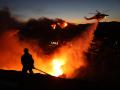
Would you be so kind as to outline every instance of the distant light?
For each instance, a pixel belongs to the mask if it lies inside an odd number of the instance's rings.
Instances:
[[[53,45],[58,45],[58,40],[57,42],[53,41],[50,43]]]

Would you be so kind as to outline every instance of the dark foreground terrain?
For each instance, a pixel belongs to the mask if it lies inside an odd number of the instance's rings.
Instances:
[[[67,79],[59,78],[47,75],[37,74],[31,75],[27,75],[27,77],[25,78],[23,78],[21,72],[17,71],[10,71],[4,70],[0,70],[0,90],[80,90],[87,89],[91,90],[92,89],[99,90],[97,89],[102,90],[106,89],[106,90],[110,89],[115,90],[119,90],[120,86],[118,85],[120,85],[118,81],[109,81],[111,80],[107,81],[103,80],[99,81],[95,81],[76,79]]]

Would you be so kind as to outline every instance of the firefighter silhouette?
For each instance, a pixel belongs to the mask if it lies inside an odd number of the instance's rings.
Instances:
[[[33,73],[32,69],[34,68],[34,61],[31,54],[29,52],[28,48],[25,48],[24,51],[24,53],[21,58],[21,62],[23,66],[22,71],[23,74],[27,74],[27,72],[28,70],[30,74],[34,74]]]

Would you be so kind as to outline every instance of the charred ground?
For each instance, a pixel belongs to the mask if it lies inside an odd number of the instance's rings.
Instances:
[[[106,80],[99,80],[95,81],[97,80],[83,79],[67,79],[56,77],[52,77],[54,76],[40,74],[28,75],[24,78],[23,79],[22,74],[20,71],[16,71],[8,70],[10,71],[4,70],[0,70],[0,89],[2,90],[6,90],[4,89],[9,90],[7,89],[12,90],[10,89],[15,90],[36,90],[40,89],[43,90],[48,90],[52,89],[57,90],[71,90],[88,89],[95,89],[99,90],[104,89],[119,89],[119,82],[116,82],[120,80],[114,81],[112,79],[108,81]]]

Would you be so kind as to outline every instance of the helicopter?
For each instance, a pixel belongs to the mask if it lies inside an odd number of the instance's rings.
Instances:
[[[105,16],[109,16],[109,15],[102,13],[96,10],[97,13],[88,13],[91,14],[96,14],[94,16],[89,18],[85,17],[83,17],[87,20],[97,19],[99,21],[105,18],[107,17]]]

